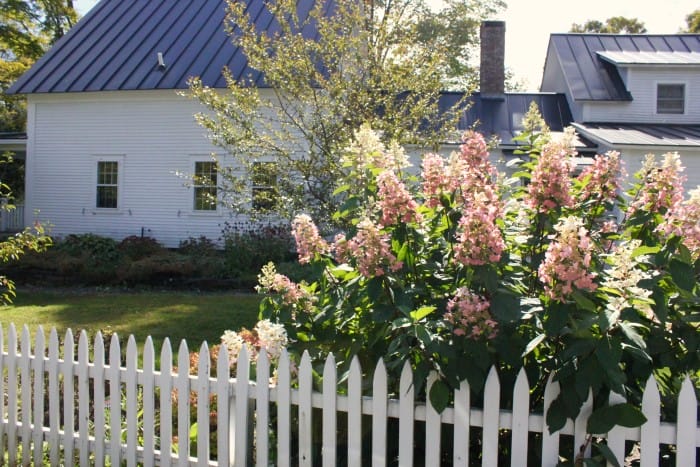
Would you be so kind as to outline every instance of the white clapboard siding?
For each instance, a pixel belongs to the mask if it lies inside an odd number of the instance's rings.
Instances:
[[[50,465],[118,465],[245,466],[336,465],[336,459],[347,459],[349,466],[384,466],[397,460],[399,466],[438,465],[448,456],[456,466],[501,464],[498,454],[510,448],[512,465],[523,465],[531,448],[539,451],[543,466],[556,466],[560,454],[573,460],[584,447],[583,456],[591,455],[586,425],[594,404],[590,393],[576,420],[568,421],[559,432],[548,433],[545,414],[530,412],[530,389],[524,370],[519,371],[513,388],[502,388],[496,368],[491,368],[483,389],[483,405],[473,406],[466,380],[453,395],[453,404],[440,413],[424,402],[417,402],[411,367],[404,364],[398,384],[389,380],[383,361],[365,372],[354,357],[345,381],[338,385],[336,362],[331,354],[325,360],[322,375],[314,375],[310,356],[304,353],[297,372],[285,349],[273,373],[267,352],[262,349],[254,360],[255,352],[245,347],[230,366],[228,349],[220,347],[214,378],[208,344],[202,343],[195,375],[190,375],[190,354],[185,340],[179,344],[176,373],[169,339],[162,345],[160,369],[156,368],[155,349],[149,337],[139,357],[135,338],[129,337],[123,362],[118,336],[112,334],[107,363],[102,335],[98,333],[91,353],[86,332],[80,332],[76,358],[72,331],[67,330],[62,347],[55,329],[51,330],[47,343],[40,327],[33,342],[26,326],[19,337],[13,323],[6,330],[0,326],[0,384],[6,396],[0,405],[0,447],[10,465],[43,465],[47,458]],[[640,429],[617,427],[602,435],[620,464],[624,463],[626,442],[633,441],[640,445],[642,466],[657,465],[661,444],[675,445],[677,466],[696,465],[700,431],[697,422],[698,403],[692,381],[686,377],[678,398],[677,424],[660,421],[660,395],[654,378],[647,380],[641,408],[648,421]],[[546,408],[559,394],[559,385],[550,377],[543,394]],[[453,453],[441,444],[446,423],[454,425]],[[559,453],[560,435],[574,436],[574,451]],[[481,430],[479,460],[469,438],[472,427]],[[505,390],[512,394],[513,410],[501,410],[500,400]],[[190,451],[190,431],[196,421],[197,452]],[[499,433],[505,430],[511,433],[509,446],[501,446]],[[373,373],[371,388],[363,388],[362,373]],[[424,424],[425,439],[415,439],[415,424]],[[429,390],[438,378],[433,372],[422,384]],[[541,433],[541,445],[533,446],[529,433]],[[193,420],[190,411],[191,396],[198,403]],[[339,426],[339,413],[347,413],[347,426]],[[625,400],[615,393],[608,402],[615,405]],[[216,453],[209,440],[215,429],[217,437]],[[424,458],[414,459],[414,448],[421,447]],[[214,399],[217,405],[215,425],[211,425]],[[315,388],[315,376],[320,377],[320,386]],[[372,422],[362,424],[364,415]]]

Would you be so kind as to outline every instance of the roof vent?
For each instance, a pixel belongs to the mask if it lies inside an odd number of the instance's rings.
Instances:
[[[163,70],[167,67],[166,66],[162,52],[158,52],[157,55],[158,68],[161,70]]]

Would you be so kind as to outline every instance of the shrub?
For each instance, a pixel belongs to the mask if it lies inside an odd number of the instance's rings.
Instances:
[[[118,246],[118,242],[110,238],[100,236],[89,233],[87,234],[70,234],[56,244],[56,250],[64,252],[71,256],[89,259],[96,263],[115,263],[119,261],[121,256]]]
[[[118,244],[118,248],[124,256],[132,260],[138,260],[161,253],[164,249],[154,238],[150,237],[129,236],[125,238]]]
[[[222,235],[224,244],[224,252],[228,276],[234,278],[250,276],[255,277],[262,266],[268,262],[280,262],[289,260],[293,258],[293,242],[287,226],[274,224],[227,223],[223,227]]]
[[[214,241],[203,235],[197,238],[191,237],[180,242],[178,249],[180,253],[193,257],[212,256],[219,255],[220,251]]]
[[[700,369],[700,337],[697,326],[700,292],[696,275],[700,268],[700,190],[683,201],[681,168],[677,154],[665,154],[662,165],[649,157],[626,197],[620,196],[621,169],[619,153],[597,156],[593,165],[572,180],[569,160],[575,153],[567,141],[548,141],[544,135],[524,134],[521,141],[530,148],[513,180],[502,180],[491,166],[485,141],[478,133],[468,132],[459,151],[447,158],[432,154],[424,156],[421,177],[416,184],[404,175],[405,155],[395,144],[385,149],[375,134],[364,128],[343,161],[347,173],[335,194],[346,198],[335,217],[350,227],[330,242],[321,237],[311,218],[301,214],[291,223],[300,263],[309,264],[315,273],[311,283],[295,283],[270,264],[264,266],[258,290],[264,294],[260,317],[284,323],[297,356],[307,350],[315,360],[333,352],[342,375],[356,354],[365,368],[371,368],[380,357],[396,381],[406,360],[414,367],[416,391],[423,391],[427,374],[434,370],[440,378],[427,396],[439,411],[449,403],[450,390],[466,379],[473,390],[480,393],[491,365],[498,367],[502,382],[512,382],[520,368],[526,369],[535,405],[542,404],[544,382],[552,374],[562,388],[545,416],[551,432],[577,416],[590,391],[596,406],[587,428],[590,433],[606,433],[613,425],[638,426],[645,420],[638,407],[646,379],[656,373],[663,395],[674,394],[679,379]],[[622,395],[629,403],[612,406],[608,402],[612,392]]]

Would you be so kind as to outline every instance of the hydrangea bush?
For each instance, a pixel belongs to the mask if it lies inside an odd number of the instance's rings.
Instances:
[[[385,147],[369,128],[361,129],[342,161],[346,174],[335,194],[344,201],[335,218],[348,228],[334,236],[323,237],[309,215],[298,215],[292,225],[300,262],[314,271],[314,282],[295,284],[268,264],[260,274],[261,317],[285,324],[293,354],[307,351],[318,361],[333,351],[342,372],[355,354],[368,370],[381,358],[396,377],[407,360],[414,367],[416,388],[422,391],[427,374],[435,370],[440,377],[428,396],[439,411],[449,403],[450,391],[466,378],[475,392],[480,393],[491,365],[497,366],[503,385],[513,382],[519,370],[525,367],[535,402],[541,403],[544,385],[551,373],[562,389],[547,414],[548,429],[555,431],[577,415],[590,392],[596,407],[588,427],[590,433],[603,433],[616,424],[635,427],[645,421],[637,406],[648,377],[654,373],[665,396],[674,393],[682,376],[699,372],[698,331],[700,297],[697,282],[700,252],[700,192],[683,199],[682,170],[677,153],[664,154],[660,162],[650,155],[627,193],[622,193],[625,176],[618,152],[600,155],[575,177],[570,131],[558,142],[545,133],[528,133],[522,137],[524,150],[518,170],[510,179],[500,175],[490,161],[487,144],[479,133],[466,132],[460,150],[447,157],[425,154],[419,176],[412,176],[405,153],[395,144]],[[623,395],[629,403],[610,406],[607,402],[611,393]]]

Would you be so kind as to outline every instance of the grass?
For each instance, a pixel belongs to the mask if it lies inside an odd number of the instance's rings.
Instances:
[[[76,334],[85,328],[91,341],[98,331],[111,330],[117,333],[124,343],[131,333],[141,349],[147,336],[151,335],[158,355],[164,338],[168,337],[175,352],[182,339],[186,339],[189,351],[198,350],[204,340],[213,345],[220,342],[220,337],[226,329],[237,330],[243,327],[252,328],[257,321],[259,297],[251,294],[231,293],[207,293],[160,291],[137,292],[57,289],[43,290],[20,289],[12,305],[0,308],[0,323],[6,336],[10,323],[14,323],[19,335],[23,326],[27,325],[33,337],[40,324],[47,335],[54,326],[62,339],[68,327]]]

